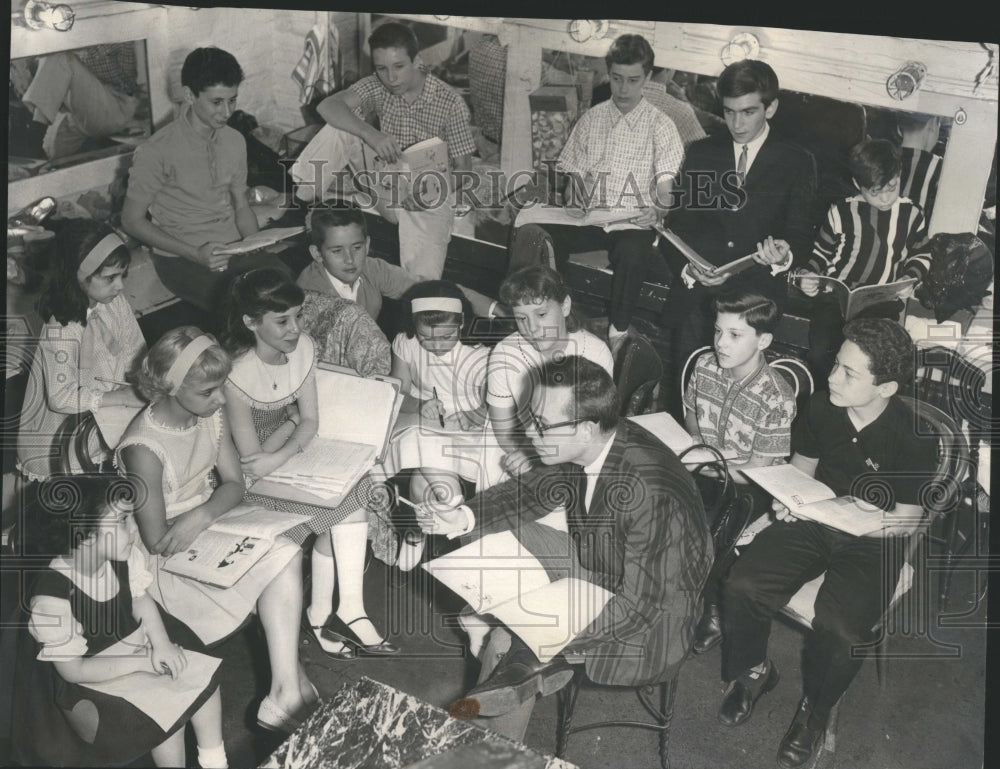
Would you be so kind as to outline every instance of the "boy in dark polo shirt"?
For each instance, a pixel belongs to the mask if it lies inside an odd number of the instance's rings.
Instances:
[[[731,683],[718,714],[721,722],[732,727],[747,721],[758,698],[778,684],[778,671],[766,655],[771,619],[803,584],[825,573],[815,604],[815,616],[803,657],[803,700],[778,750],[778,764],[793,769],[810,762],[824,735],[830,711],[844,693],[861,665],[862,657],[852,657],[852,647],[871,641],[871,629],[881,616],[897,583],[907,537],[922,519],[921,492],[936,468],[936,441],[914,435],[914,415],[896,396],[899,386],[913,379],[914,348],[910,337],[895,321],[874,318],[853,320],[844,328],[845,338],[829,380],[829,391],[815,394],[793,428],[791,464],[828,485],[837,495],[879,500],[872,516],[882,516],[884,528],[871,535],[857,536],[815,522],[797,519],[776,502],[777,521],[756,536],[730,571],[723,593],[723,677]]]

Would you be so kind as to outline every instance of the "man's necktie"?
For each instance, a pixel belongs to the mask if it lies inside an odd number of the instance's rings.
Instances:
[[[577,487],[577,503],[579,512],[584,517],[587,513],[586,497],[587,489],[587,475],[581,466],[578,472],[576,479]]]
[[[748,147],[745,143],[742,147],[740,155],[738,160],[737,171],[739,178],[739,182],[741,186],[745,184],[747,165],[747,159]]]

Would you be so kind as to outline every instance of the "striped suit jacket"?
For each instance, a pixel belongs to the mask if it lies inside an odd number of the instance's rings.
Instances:
[[[672,679],[688,651],[700,610],[700,593],[712,562],[713,551],[701,499],[692,478],[673,452],[642,427],[622,419],[595,487],[589,510],[584,510],[576,487],[581,467],[571,464],[542,467],[487,490],[469,502],[476,516],[476,528],[463,539],[468,541],[504,529],[527,534],[531,527],[525,526],[565,503],[576,559],[571,571],[578,571],[614,594],[600,615],[567,646],[565,651],[584,654],[587,676],[596,683],[634,686]],[[523,545],[531,551],[530,537],[521,536]]]

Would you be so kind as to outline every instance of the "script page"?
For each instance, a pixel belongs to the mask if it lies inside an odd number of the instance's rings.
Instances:
[[[168,558],[163,568],[172,573],[222,588],[232,586],[265,554],[272,544],[271,540],[242,535],[225,533],[208,529],[201,533],[187,549]]]
[[[798,515],[798,510],[809,504],[823,500],[835,498],[835,494],[829,487],[790,464],[782,464],[740,470],[744,475],[760,485],[788,508],[794,514]]]
[[[695,441],[682,425],[667,412],[657,412],[629,417],[629,419],[649,431],[675,453],[679,454],[694,445]],[[711,461],[717,458],[709,450],[699,449],[685,455],[683,461],[688,464],[694,464]],[[720,452],[725,459],[734,459],[737,455],[733,449]]]

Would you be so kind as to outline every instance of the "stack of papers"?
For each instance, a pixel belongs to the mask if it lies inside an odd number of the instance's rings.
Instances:
[[[629,417],[631,421],[643,427],[650,432],[678,455],[697,443],[694,439],[668,412],[657,412],[653,413]],[[706,449],[697,449],[686,454],[682,460],[687,464],[696,464],[715,460],[716,456],[710,451]],[[720,452],[726,460],[734,459],[738,456],[736,450],[728,449]]]
[[[346,493],[372,465],[375,459],[375,447],[370,445],[321,438],[317,437],[312,440],[305,451],[295,455],[277,470],[267,476],[267,480],[276,483],[289,485],[323,498],[334,498]]]

